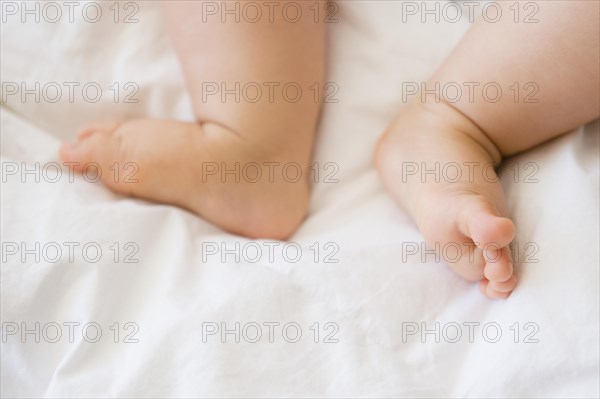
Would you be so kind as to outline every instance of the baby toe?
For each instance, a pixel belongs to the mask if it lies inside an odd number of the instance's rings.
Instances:
[[[493,284],[490,282],[486,280],[482,280],[480,283],[480,291],[485,295],[491,299],[505,299],[509,296],[511,292],[505,292],[499,291],[495,289]]]
[[[507,281],[513,275],[513,265],[511,256],[508,247],[505,247],[499,250],[488,249],[485,256],[486,260],[486,264],[484,270],[484,274],[485,278],[491,281],[500,282]]]
[[[82,172],[94,168],[99,175],[104,179],[109,174],[111,165],[119,158],[119,141],[112,137],[110,133],[102,132],[97,132],[84,139],[73,143],[64,143],[61,147],[59,153],[61,159],[65,162],[72,164],[75,171]]]
[[[498,292],[502,292],[507,293],[511,292],[516,286],[517,282],[516,276],[512,275],[508,280],[502,282],[492,281],[489,284],[491,288]]]
[[[468,281],[474,282],[479,281],[484,278],[484,273],[485,261],[482,254],[482,250],[471,243],[470,245],[463,243],[460,247],[460,258],[457,260],[453,258],[449,259],[444,257],[445,262],[459,275]]]

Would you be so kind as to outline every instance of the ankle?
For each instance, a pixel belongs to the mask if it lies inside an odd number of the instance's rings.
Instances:
[[[198,190],[193,210],[201,216],[235,234],[253,238],[287,239],[297,230],[308,212],[309,197],[308,166],[310,155],[269,143],[257,145],[225,127],[217,124],[204,123],[202,138],[198,141],[199,147],[211,154],[226,154],[218,161],[211,162],[211,174],[201,169],[196,174],[199,180],[198,187],[208,187]]]
[[[449,125],[455,130],[464,134],[474,141],[488,154],[490,159],[497,165],[502,161],[502,154],[498,147],[486,133],[486,132],[477,125],[472,119],[457,108],[453,104],[443,101],[426,101],[421,103],[417,103],[416,106],[420,106],[424,112],[431,114],[433,123],[439,123],[445,127]]]

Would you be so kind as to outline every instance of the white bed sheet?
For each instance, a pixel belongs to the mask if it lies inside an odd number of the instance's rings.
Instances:
[[[97,104],[64,99],[54,104],[8,97],[1,107],[1,152],[3,168],[1,231],[3,244],[1,284],[2,341],[2,397],[193,396],[424,396],[599,397],[599,244],[598,124],[592,124],[514,159],[521,167],[530,161],[539,166],[536,184],[514,183],[507,174],[503,179],[512,216],[517,224],[519,248],[538,262],[517,263],[520,285],[507,301],[490,301],[481,296],[477,287],[458,278],[442,263],[407,255],[402,243],[423,241],[409,218],[383,190],[371,161],[374,143],[402,102],[401,82],[425,80],[466,30],[468,22],[430,24],[400,23],[401,1],[340,1],[339,23],[331,24],[330,80],[339,86],[338,103],[327,104],[321,124],[315,162],[338,164],[337,183],[316,183],[308,219],[291,240],[304,248],[298,263],[286,262],[279,247],[272,263],[266,254],[256,263],[206,256],[206,242],[247,245],[248,240],[230,235],[178,208],[120,197],[83,179],[36,182],[29,176],[24,183],[8,174],[7,165],[56,163],[58,145],[84,123],[98,118],[148,116],[191,119],[190,107],[174,54],[165,35],[156,3],[139,2],[138,24],[117,24],[107,17],[95,24],[75,22],[24,24],[13,18],[2,24],[1,66],[2,82],[99,82],[106,92]],[[57,262],[22,260],[8,252],[10,243],[95,242],[104,250],[99,263],[86,262],[79,250],[71,262],[66,254]],[[139,104],[115,104],[107,87],[113,82],[132,82],[139,84]],[[247,334],[236,344],[233,335],[202,337],[202,330],[223,322],[231,329],[238,321]],[[118,241],[123,259],[125,243],[135,242],[139,263],[113,263],[110,246]],[[82,326],[93,321],[102,327],[102,337],[93,344],[82,339]],[[302,337],[294,344],[283,339],[281,326],[292,321],[302,328]],[[444,334],[437,343],[434,335],[401,335],[414,325],[434,329],[436,321]],[[480,328],[486,323],[497,323],[503,334],[497,343],[486,342]],[[8,334],[15,325],[32,329],[40,322],[41,343],[34,343],[35,335]],[[327,242],[339,246],[338,263],[323,263]],[[124,324],[136,323],[138,343],[125,343]],[[254,336],[251,323],[262,325],[263,338],[256,344],[244,341]],[[51,322],[60,324],[63,336],[56,344],[47,341],[54,335]],[[462,327],[463,338],[451,344],[454,322]],[[480,323],[470,343],[465,322]],[[71,344],[65,322],[79,322]],[[265,322],[278,322],[271,344]],[[535,343],[523,342],[536,325]],[[313,260],[315,242],[321,250],[319,263]],[[109,326],[119,323],[118,344]],[[323,342],[336,325],[335,342]],[[318,344],[311,328],[319,322]],[[520,333],[515,344],[515,322]],[[495,338],[493,328],[485,338]]]

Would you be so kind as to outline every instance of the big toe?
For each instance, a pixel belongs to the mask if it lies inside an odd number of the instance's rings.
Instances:
[[[86,175],[86,180],[102,180],[105,184],[114,189],[117,188],[119,181],[115,178],[118,174],[115,165],[119,165],[120,153],[120,147],[118,139],[114,137],[111,133],[103,132],[95,132],[80,139],[73,143],[65,143],[60,147],[59,154],[62,161],[69,164],[75,171]]]
[[[484,249],[493,246],[499,249],[508,245],[514,239],[515,233],[515,228],[513,223],[510,219],[500,216],[498,212],[490,201],[482,197],[476,197],[468,204],[464,214],[463,233],[472,239],[476,245]]]
[[[115,145],[115,141],[110,133],[97,131],[80,136],[79,140],[75,142],[68,142],[63,144],[60,149],[60,156],[63,161],[84,164],[92,163],[103,164],[113,158],[116,149]]]

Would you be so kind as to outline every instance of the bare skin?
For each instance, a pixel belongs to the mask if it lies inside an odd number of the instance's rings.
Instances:
[[[472,281],[480,281],[481,291],[492,298],[507,298],[517,283],[508,245],[514,238],[515,228],[508,216],[502,187],[496,179],[490,179],[486,164],[499,164],[504,157],[524,151],[600,116],[600,58],[599,3],[594,1],[539,1],[538,24],[516,24],[510,16],[494,24],[479,19],[467,33],[458,46],[428,83],[428,89],[437,83],[495,82],[506,92],[497,103],[478,96],[471,99],[466,94],[458,100],[441,98],[438,103],[433,96],[419,97],[402,111],[379,142],[376,154],[376,162],[385,185],[412,216],[430,246],[458,243],[465,249],[459,261],[448,263],[461,276]],[[406,176],[406,165],[411,162],[431,170],[436,162],[442,165],[470,163],[470,171],[463,167],[461,179],[423,179],[422,175]],[[538,85],[537,103],[518,102],[508,88],[516,82],[523,86],[528,81]],[[511,15],[509,8],[514,2],[501,3],[505,17]]]
[[[255,22],[242,19],[238,23],[231,15],[223,23],[219,15],[208,15],[203,22],[202,2],[170,1],[162,4],[168,30],[178,55],[192,100],[197,123],[168,120],[139,119],[116,123],[91,124],[80,131],[76,142],[64,144],[59,154],[65,162],[78,162],[81,167],[95,161],[106,173],[116,162],[121,169],[120,177],[131,173],[134,164],[137,170],[133,179],[115,179],[115,172],[102,174],[103,182],[116,192],[185,208],[228,231],[245,236],[284,239],[290,236],[301,223],[307,211],[309,198],[308,171],[320,106],[308,88],[316,83],[322,88],[324,79],[326,35],[324,24],[315,22],[309,9],[302,9],[305,17],[294,23],[284,20],[282,12],[274,12],[272,21],[266,16]],[[292,87],[283,97],[281,88],[290,82],[304,91],[298,100]],[[301,180],[296,181],[295,165],[299,165],[303,172]],[[233,90],[238,93],[222,96],[223,90]],[[305,8],[315,3],[295,2]],[[285,175],[282,168],[287,165],[293,165]],[[257,100],[257,87],[261,88],[262,96]],[[249,83],[248,91],[241,91]]]
[[[379,142],[375,160],[385,185],[415,220],[428,245],[458,243],[464,250],[459,260],[447,263],[463,278],[480,282],[481,290],[491,298],[506,298],[517,284],[508,244],[514,239],[515,228],[508,216],[503,191],[498,181],[490,181],[486,165],[500,163],[504,157],[523,151],[598,117],[599,113],[599,50],[598,5],[595,1],[539,1],[538,24],[515,24],[508,9],[514,2],[502,3],[504,17],[497,24],[478,20],[429,83],[437,83],[494,82],[506,92],[497,103],[463,95],[458,101],[415,100],[402,111]],[[286,238],[299,226],[306,212],[309,192],[306,178],[294,184],[275,173],[275,180],[265,179],[255,182],[227,180],[221,174],[207,176],[205,166],[223,163],[228,170],[254,162],[298,163],[306,171],[310,160],[319,106],[309,95],[297,102],[260,100],[256,102],[225,100],[219,96],[207,96],[203,85],[210,82],[234,87],[235,82],[297,82],[303,89],[315,83],[322,85],[324,72],[325,28],[308,18],[294,25],[281,20],[270,23],[223,23],[217,18],[199,24],[200,2],[168,2],[164,12],[193,100],[197,123],[156,120],[134,120],[120,124],[92,125],[80,131],[77,144],[65,144],[60,153],[65,162],[97,162],[105,169],[117,162],[125,170],[126,162],[134,162],[139,168],[136,184],[114,181],[108,173],[104,183],[117,192],[184,207],[229,231],[252,237]],[[418,176],[403,181],[403,167],[408,163],[430,168],[435,164],[470,164],[457,181],[424,181]],[[537,103],[516,102],[509,89],[516,82],[521,88],[527,81],[537,84]]]

